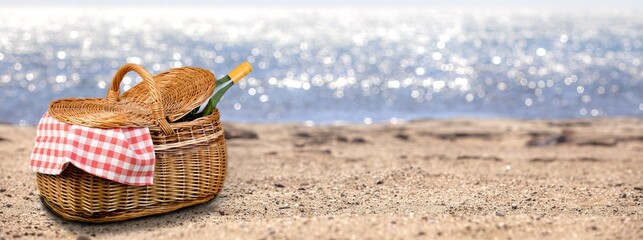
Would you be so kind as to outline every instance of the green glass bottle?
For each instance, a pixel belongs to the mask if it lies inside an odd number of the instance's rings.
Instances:
[[[178,122],[191,121],[200,117],[211,115],[215,108],[217,104],[221,99],[227,90],[244,77],[250,72],[252,71],[252,66],[247,62],[243,62],[235,68],[225,76],[217,80],[216,81],[216,86],[211,97],[208,102],[203,111],[199,112],[200,108],[201,107],[197,107],[180,119],[179,118]]]
[[[226,91],[248,74],[248,73],[252,71],[252,66],[247,62],[242,62],[225,76],[221,78],[216,81],[216,87],[212,95],[202,113],[201,116],[207,116],[211,114],[214,110]]]

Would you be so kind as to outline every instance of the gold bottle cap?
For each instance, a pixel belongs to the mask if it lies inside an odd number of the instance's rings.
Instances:
[[[235,84],[249,73],[252,71],[252,66],[246,61],[244,61],[227,74],[232,80]]]

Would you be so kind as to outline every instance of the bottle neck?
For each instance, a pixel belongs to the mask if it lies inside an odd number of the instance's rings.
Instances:
[[[217,80],[216,79],[216,84],[219,85],[220,85],[231,80],[230,76],[228,75],[227,75],[223,77]]]

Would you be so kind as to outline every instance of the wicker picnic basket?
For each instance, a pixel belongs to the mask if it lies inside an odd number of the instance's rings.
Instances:
[[[126,185],[92,175],[70,164],[66,168],[60,175],[37,174],[37,184],[44,203],[54,212],[67,220],[93,222],[109,222],[168,212],[181,208],[209,201],[221,190],[226,174],[226,148],[218,110],[208,116],[185,122],[170,123],[167,119],[178,119],[207,99],[214,88],[214,75],[207,70],[196,68],[182,68],[169,70],[154,77],[142,67],[132,64],[127,64],[120,69],[115,76],[105,99],[64,99],[52,103],[49,110],[54,117],[63,122],[104,128],[115,127],[142,126],[149,128],[154,146],[156,158],[155,165],[154,184],[149,186],[138,186]],[[128,71],[135,71],[145,80],[120,97],[119,86],[122,79]],[[193,91],[174,91],[175,83],[181,81],[201,81],[212,86],[203,85],[194,91],[202,91],[197,94]],[[80,110],[76,108],[79,104],[85,106]],[[104,118],[105,113],[110,117]],[[80,113],[72,111],[84,111]]]

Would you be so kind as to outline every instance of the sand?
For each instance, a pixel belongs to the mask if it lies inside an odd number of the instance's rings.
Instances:
[[[227,124],[229,160],[229,174],[223,190],[213,201],[171,213],[111,224],[85,224],[64,221],[46,210],[39,199],[34,174],[26,167],[35,133],[35,128],[0,125],[0,239],[240,239],[447,239],[643,239],[643,119],[607,119],[552,121],[474,120],[451,120],[426,120],[397,124],[326,126],[311,127],[285,124]]]

